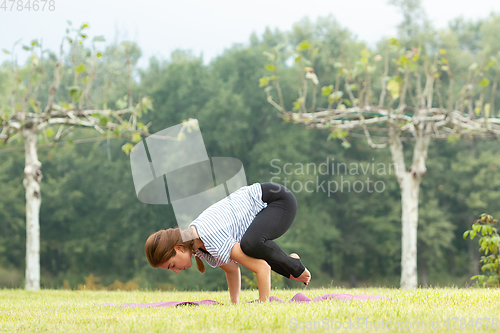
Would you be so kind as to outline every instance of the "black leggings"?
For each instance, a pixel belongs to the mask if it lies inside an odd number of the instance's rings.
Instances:
[[[293,258],[286,254],[273,240],[284,234],[290,227],[295,217],[297,209],[297,202],[293,193],[281,184],[266,182],[268,183],[261,183],[262,191],[262,200],[268,204],[267,207],[260,211],[256,216],[241,239],[240,247],[246,255],[259,259],[263,259],[270,265],[272,270],[287,278],[291,275],[296,278],[304,272],[305,268],[300,259]]]

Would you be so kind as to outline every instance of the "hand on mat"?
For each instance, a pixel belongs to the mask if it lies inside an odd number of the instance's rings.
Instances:
[[[302,282],[307,286],[310,281],[311,277],[311,276],[310,272],[306,268],[302,274],[297,278],[294,278],[291,274],[290,279],[292,279],[301,282]],[[297,259],[301,259],[300,258],[296,253],[291,253],[290,256]]]

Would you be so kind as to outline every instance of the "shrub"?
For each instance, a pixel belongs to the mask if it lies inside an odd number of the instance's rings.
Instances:
[[[479,240],[480,249],[485,255],[481,257],[480,262],[483,264],[481,268],[482,271],[487,273],[487,275],[476,275],[470,278],[472,280],[477,278],[477,285],[484,287],[500,287],[500,258],[499,254],[500,246],[500,237],[494,225],[497,225],[499,221],[495,219],[490,215],[486,214],[482,214],[472,225],[472,229],[464,232],[464,240],[469,235],[472,240],[478,232],[482,236]],[[491,254],[487,256],[489,252]]]

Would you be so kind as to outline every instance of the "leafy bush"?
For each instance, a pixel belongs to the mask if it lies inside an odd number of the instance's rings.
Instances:
[[[498,224],[499,221],[495,219],[490,215],[486,214],[482,214],[472,225],[472,229],[464,232],[464,240],[469,235],[472,240],[479,232],[482,236],[479,240],[480,250],[486,255],[481,257],[480,262],[483,264],[481,268],[482,271],[487,273],[489,275],[476,275],[470,278],[472,279],[478,278],[477,285],[484,287],[500,287],[500,258],[499,254],[500,246],[500,237],[494,225]],[[489,253],[492,253],[488,256],[485,256]]]

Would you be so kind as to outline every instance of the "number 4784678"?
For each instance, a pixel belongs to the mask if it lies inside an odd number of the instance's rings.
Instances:
[[[44,10],[55,11],[55,0],[4,0],[0,6],[0,10],[7,11],[14,11],[12,10],[21,11],[46,11]]]

